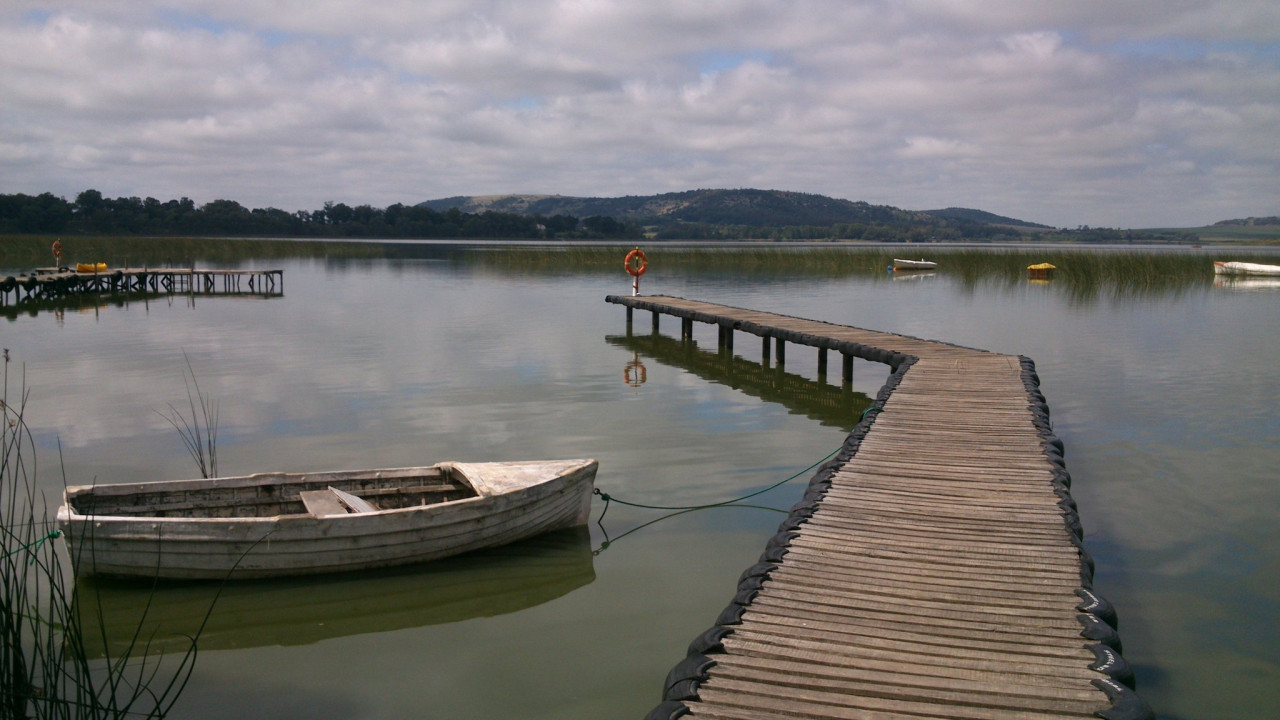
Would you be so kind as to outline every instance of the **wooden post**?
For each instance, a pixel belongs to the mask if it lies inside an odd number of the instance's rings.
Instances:
[[[826,378],[828,365],[827,354],[827,348],[819,348],[818,357],[818,368],[817,370],[820,381],[825,382]]]
[[[842,380],[842,384],[851,385],[853,377],[853,356],[846,353],[842,353],[843,357]]]
[[[770,364],[771,342],[770,336],[762,336],[762,367],[768,368]]]
[[[776,347],[777,367],[782,368],[785,364],[785,341],[781,338],[776,338]]]
[[[652,313],[652,334],[659,334],[659,322],[660,314],[656,309]]]
[[[732,327],[724,325],[718,325],[719,338],[718,349],[720,354],[725,355],[732,355],[733,349],[733,331]]]
[[[691,341],[693,334],[693,320],[689,318],[682,318],[682,326],[681,339],[687,341]]]

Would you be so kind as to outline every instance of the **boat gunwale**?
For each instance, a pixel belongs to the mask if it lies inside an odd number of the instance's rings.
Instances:
[[[150,523],[176,524],[189,523],[204,525],[223,523],[230,527],[248,527],[298,521],[345,520],[351,521],[357,518],[385,518],[389,516],[415,514],[430,510],[448,508],[511,496],[555,482],[565,480],[589,468],[598,467],[598,461],[591,459],[573,459],[560,461],[536,461],[516,463],[521,465],[550,464],[561,466],[560,470],[538,481],[499,493],[485,494],[462,472],[456,472],[456,460],[433,465],[398,468],[290,473],[260,473],[222,478],[154,481],[100,485],[67,486],[56,518],[61,525],[82,522],[108,523],[115,525]],[[405,472],[404,477],[416,477],[410,471],[437,470],[445,477],[453,470],[452,478],[462,483],[475,494],[469,497],[406,507],[381,509],[369,512],[316,515],[306,512],[259,516],[174,516],[103,514],[88,514],[78,511],[72,503],[75,498],[109,488],[116,491],[105,494],[110,497],[121,498],[140,493],[176,491],[198,487],[226,490],[273,484],[269,482],[232,482],[283,477],[293,478],[291,482],[275,483],[298,485],[324,481],[325,476],[347,480],[372,477],[374,473]],[[469,465],[485,463],[462,463]]]

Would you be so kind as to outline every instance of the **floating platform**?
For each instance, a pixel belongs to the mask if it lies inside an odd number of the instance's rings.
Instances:
[[[720,350],[731,356],[734,333],[753,333],[782,362],[786,342],[819,347],[819,376],[825,375],[828,350],[842,353],[847,384],[854,357],[890,365],[890,379],[848,437],[841,452],[819,470],[756,564],[743,572],[734,598],[665,679],[663,699],[647,720],[674,720],[681,717],[726,720],[879,720],[1152,719],[1151,709],[1135,693],[1133,673],[1122,657],[1115,610],[1093,590],[1093,563],[1086,550],[1060,442],[1051,429],[1048,410],[1031,359],[903,336],[703,302],[658,296],[609,296],[606,301],[627,307],[629,330],[634,309],[653,312],[653,335],[663,314],[681,318],[681,339],[691,339],[693,321],[718,325]]]

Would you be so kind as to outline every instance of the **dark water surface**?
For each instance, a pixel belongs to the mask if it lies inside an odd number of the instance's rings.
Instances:
[[[624,311],[602,298],[630,292],[619,254],[618,273],[571,273],[438,257],[218,259],[225,266],[284,268],[282,298],[175,298],[0,319],[0,342],[24,368],[31,397],[27,412],[41,451],[40,484],[56,493],[58,442],[71,484],[192,477],[194,466],[162,412],[186,405],[184,352],[204,391],[218,399],[220,474],[418,465],[437,461],[593,457],[601,460],[597,487],[621,499],[656,505],[705,504],[760,490],[816,462],[835,449],[888,374],[885,367],[858,361],[852,394],[816,381],[816,351],[789,346],[785,371],[760,369],[760,341],[742,334],[733,364],[678,348],[678,324],[668,318],[661,339],[648,339],[649,314],[637,313],[636,338],[625,338]],[[944,273],[908,280],[862,275],[813,278],[785,272],[665,271],[653,252],[643,290],[954,342],[1034,358],[1066,454],[1089,548],[1097,561],[1096,588],[1118,606],[1126,658],[1136,666],[1140,692],[1163,718],[1268,719],[1280,713],[1280,287],[1215,287],[1207,279],[1176,291],[1084,297],[1050,284],[962,282]],[[659,700],[661,681],[695,635],[710,626],[803,487],[804,477],[752,500],[757,507],[712,509],[675,515],[626,534],[664,514],[613,504],[600,526],[430,566],[364,576],[234,586],[215,610],[193,677],[174,715],[180,718],[640,718]],[[175,633],[200,614],[210,587],[161,587],[155,617]],[[108,614],[126,618],[140,602],[137,588],[95,582]],[[694,339],[714,352],[715,331],[698,326]]]

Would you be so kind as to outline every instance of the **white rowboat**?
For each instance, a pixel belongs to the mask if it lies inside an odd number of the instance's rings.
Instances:
[[[1242,262],[1223,262],[1219,261],[1214,263],[1215,274],[1224,275],[1280,276],[1280,266]]]
[[[937,263],[932,261],[927,261],[923,259],[919,260],[911,260],[894,258],[893,265],[895,270],[929,270],[937,268]]]
[[[264,473],[241,477],[68,487],[57,518],[78,575],[184,578],[239,579],[335,572],[422,562],[503,544],[587,522],[597,462],[585,459],[535,462],[447,463],[423,467],[311,473]]]

